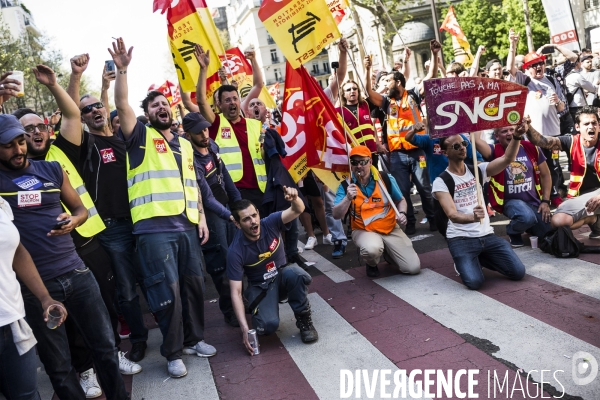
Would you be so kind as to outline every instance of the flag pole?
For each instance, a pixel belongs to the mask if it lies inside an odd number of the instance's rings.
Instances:
[[[381,8],[382,8],[394,29],[398,35],[402,44],[405,48],[407,47],[402,38],[399,31],[396,26],[388,12],[387,8],[384,5],[381,0],[378,0],[378,2]]]
[[[479,134],[481,132],[470,132],[470,136],[472,151],[472,155],[474,168],[474,172],[477,191],[477,201],[479,206],[483,206],[485,211],[485,205],[482,204],[482,189],[479,183],[479,169],[477,165],[477,152],[475,142],[475,134]],[[483,224],[483,219],[481,219],[479,223]]]
[[[345,137],[348,145],[350,143],[354,144],[353,138],[347,131],[347,127],[345,122],[343,118],[343,109],[341,101],[339,76],[338,75],[339,61],[337,62],[331,62],[331,66],[334,71],[335,78],[337,86],[338,92],[338,102],[340,106],[342,112],[341,117],[342,115],[342,121],[344,132]],[[348,165],[350,176],[352,171],[350,161],[350,157],[348,157]],[[339,52],[338,57],[339,59]]]

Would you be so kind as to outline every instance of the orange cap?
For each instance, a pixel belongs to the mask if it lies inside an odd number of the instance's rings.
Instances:
[[[349,157],[358,156],[362,156],[371,158],[371,152],[368,148],[368,147],[360,145],[360,146],[353,147],[350,152]]]
[[[535,52],[532,52],[527,54],[524,58],[523,69],[527,69],[529,66],[537,63],[541,61],[545,61],[546,57]]]

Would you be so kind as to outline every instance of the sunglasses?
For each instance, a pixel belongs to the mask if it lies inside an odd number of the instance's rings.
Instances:
[[[359,166],[357,165],[363,166],[367,165],[371,160],[369,159],[365,159],[367,160],[350,160],[351,165],[354,166]]]
[[[457,151],[462,147],[468,148],[468,142],[465,140],[461,141],[463,142],[456,143],[451,146],[455,151]]]
[[[544,64],[544,62],[539,62],[534,64],[533,64],[528,67],[530,68],[534,68],[534,69],[538,67],[539,66],[543,66]]]
[[[48,125],[44,124],[40,124],[36,125],[29,125],[24,127],[25,132],[30,134],[34,133],[36,129],[40,132],[47,132],[48,130]]]
[[[358,88],[357,87],[353,87],[351,88],[345,89],[345,92],[358,91]]]
[[[177,128],[179,126],[179,122],[173,122],[171,125],[172,128]]]
[[[81,114],[87,114],[93,111],[94,108],[97,109],[105,108],[102,102],[97,102],[84,107],[81,110]]]

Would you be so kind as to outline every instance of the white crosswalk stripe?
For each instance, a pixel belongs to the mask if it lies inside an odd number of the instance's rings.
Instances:
[[[333,282],[338,283],[353,280],[354,278],[350,275],[313,250],[306,250],[302,253],[302,257],[307,261],[315,263],[314,267],[330,278]]]
[[[600,378],[588,385],[582,386],[575,385],[570,376],[572,360],[566,357],[580,351],[585,351],[600,358],[600,349],[512,308],[476,291],[469,291],[461,284],[430,270],[425,270],[408,280],[401,276],[394,276],[377,280],[378,284],[445,326],[461,334],[469,334],[477,338],[488,340],[499,349],[494,356],[512,363],[525,371],[539,370],[565,371],[561,381],[567,393],[587,399],[595,399],[600,391]],[[531,377],[540,383],[540,373],[533,372]],[[527,343],[527,348],[519,347],[516,343]]]

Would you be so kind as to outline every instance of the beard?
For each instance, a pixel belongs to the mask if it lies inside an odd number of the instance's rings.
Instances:
[[[49,141],[48,139],[45,143],[43,148],[39,149],[33,148],[33,146],[27,145],[27,151],[32,157],[30,158],[35,158],[45,156],[48,152],[51,145],[50,139]]]
[[[15,165],[11,163],[11,160],[20,156],[14,156],[8,160],[4,160],[0,159],[0,164],[1,164],[6,168],[13,171],[17,171],[22,169],[25,168],[27,161],[27,157],[23,155],[23,163],[19,165]]]
[[[152,115],[149,117],[149,121],[152,126],[158,130],[162,130],[171,129],[172,121],[172,117],[169,117],[168,121],[163,122],[158,119],[156,115]]]
[[[398,88],[396,87],[395,87],[388,90],[388,96],[391,98],[398,99],[400,92]]]
[[[190,139],[194,145],[195,145],[201,148],[208,148],[209,146],[209,140],[205,140],[201,138],[200,138],[193,134],[189,134]]]

